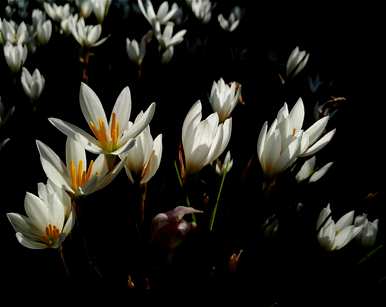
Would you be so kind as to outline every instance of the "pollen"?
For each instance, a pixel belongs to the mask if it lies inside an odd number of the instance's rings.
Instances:
[[[89,122],[89,126],[97,140],[99,141],[101,147],[107,151],[112,151],[116,149],[119,141],[119,134],[120,130],[119,123],[117,120],[115,111],[112,114],[110,129],[107,127],[105,127],[105,122],[100,118],[96,124],[92,121]]]

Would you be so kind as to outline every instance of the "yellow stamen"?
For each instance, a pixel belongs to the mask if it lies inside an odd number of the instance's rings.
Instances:
[[[78,162],[77,179],[78,186],[81,186],[82,185],[82,181],[83,165],[83,160],[79,160]]]
[[[60,235],[60,231],[59,230],[55,225],[49,224],[48,224],[45,229],[45,233],[42,237],[42,241],[46,243],[47,245],[52,246],[58,239]]]
[[[77,183],[76,173],[75,164],[73,160],[71,160],[70,163],[70,168],[71,184],[73,189],[77,189],[78,184]]]
[[[94,162],[95,161],[91,160],[86,174],[85,181],[86,182],[88,181],[91,175],[93,167]]]

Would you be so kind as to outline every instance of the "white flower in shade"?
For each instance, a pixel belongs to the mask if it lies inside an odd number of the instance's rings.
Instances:
[[[95,161],[91,160],[88,164],[85,151],[82,145],[70,138],[67,138],[66,145],[66,164],[64,164],[56,153],[49,147],[40,141],[36,141],[40,156],[40,159],[43,169],[47,176],[54,184],[68,192],[74,197],[91,194],[107,186],[117,175],[123,167],[123,161],[119,162],[110,172],[105,155],[99,155]]]
[[[112,0],[91,0],[92,9],[97,19],[100,24],[103,23],[104,20],[108,13]]]
[[[204,23],[208,23],[211,19],[212,15],[212,4],[210,0],[191,0],[193,1],[189,1],[192,11],[197,18],[202,22]]]
[[[146,47],[147,43],[151,40],[152,35],[153,35],[151,31],[150,31],[142,37],[140,44],[138,44],[138,43],[135,39],[131,40],[128,37],[126,40],[126,49],[130,60],[140,66],[142,63],[146,53]]]
[[[99,24],[95,26],[91,25],[86,26],[83,17],[82,17],[77,21],[73,18],[69,20],[70,24],[69,25],[73,36],[80,45],[87,48],[96,47],[102,44],[106,41],[108,37],[101,39],[100,38],[101,33],[103,28]]]
[[[224,175],[224,174],[229,172],[233,166],[233,160],[231,157],[230,151],[227,151],[226,155],[223,162],[222,162],[218,159],[216,160],[215,169],[217,174],[220,175]]]
[[[68,17],[62,20],[60,26],[61,24],[61,33],[63,33],[66,35],[70,35],[72,32],[71,28],[72,30],[73,25],[76,25],[77,21],[78,23],[79,18],[77,14],[73,15],[71,15]]]
[[[77,4],[79,9],[79,13],[81,17],[86,18],[90,16],[93,11],[93,7],[91,1],[89,0],[82,0],[84,1],[79,1]]]
[[[368,221],[366,213],[362,215],[358,216],[355,218],[354,225],[357,226],[361,226],[362,228],[361,232],[359,234],[356,238],[361,244],[363,246],[368,248],[373,246],[375,243],[378,231],[378,223],[379,223],[378,219],[377,219],[372,222]]]
[[[135,138],[135,145],[126,153],[121,157],[124,162],[127,175],[129,179],[132,183],[137,182],[141,184],[148,182],[155,174],[159,167],[162,155],[162,134],[158,135],[154,140],[151,135],[149,125]],[[142,116],[140,113],[136,120]]]
[[[241,12],[240,7],[236,6],[236,8],[235,6],[230,14],[228,19],[225,19],[223,15],[221,14],[218,15],[218,21],[220,25],[222,28],[223,29],[227,31],[232,32],[237,28],[240,22],[241,14]]]
[[[141,11],[143,15],[150,24],[157,34],[160,30],[160,25],[163,25],[170,21],[176,14],[178,10],[178,6],[174,2],[169,11],[169,5],[167,1],[164,1],[160,6],[156,15],[152,4],[150,0],[145,0],[143,4],[143,0],[138,0],[138,4]]]
[[[46,21],[38,24],[37,27],[37,31],[36,33],[39,44],[43,45],[47,44],[51,37],[52,31],[52,24],[50,20],[48,20]]]
[[[303,70],[307,63],[309,58],[309,54],[305,51],[300,51],[299,47],[296,47],[291,53],[287,61],[286,67],[286,71],[287,77],[294,77],[298,74]]]
[[[329,162],[319,169],[315,170],[316,157],[315,156],[311,158],[307,160],[306,160],[298,172],[295,177],[297,181],[297,182],[301,182],[307,179],[309,183],[315,182],[322,178],[327,172],[333,164],[333,162]]]
[[[235,82],[233,82],[229,85],[226,84],[222,78],[218,82],[214,82],[212,87],[210,96],[209,101],[211,104],[213,111],[217,112],[220,122],[222,122],[229,118],[232,112],[239,100],[241,95],[241,85]]]
[[[174,46],[180,44],[183,40],[186,33],[186,30],[181,30],[178,32],[173,36],[174,24],[175,23],[169,22],[168,22],[165,28],[163,33],[156,33],[156,37],[160,44],[161,48],[166,49]]]
[[[26,25],[24,22],[21,23],[17,26],[13,20],[9,22],[5,20],[3,20],[1,30],[3,37],[5,41],[14,45],[25,44],[28,38],[28,33]]]
[[[38,25],[42,23],[46,20],[45,15],[40,9],[34,9],[32,13],[32,23],[35,29]]]
[[[7,213],[8,218],[13,227],[16,232],[16,237],[20,244],[28,248],[34,249],[59,248],[66,237],[71,231],[74,225],[75,219],[75,214],[71,207],[71,203],[69,203],[51,187],[45,187],[41,183],[39,186],[39,197],[27,192],[24,201],[24,205],[27,216],[22,215],[15,213]]]
[[[219,119],[217,113],[214,113],[208,116],[205,120],[201,121],[202,115],[202,106],[200,101],[197,101],[191,108],[184,121],[182,131],[182,142],[184,151],[185,163],[185,174],[190,174],[198,172],[205,166],[212,163],[215,160],[222,154],[229,142],[231,136],[232,124],[232,119],[225,120],[224,123],[219,123]]]
[[[23,89],[26,95],[33,101],[37,100],[40,96],[44,88],[45,83],[45,79],[41,74],[38,69],[35,69],[32,75],[30,73],[24,66],[22,72],[21,77],[21,81]]]
[[[318,218],[316,227],[318,231],[317,237],[319,242],[322,247],[328,251],[338,250],[344,247],[358,235],[362,231],[362,226],[357,226],[353,225],[354,219],[354,211],[349,212],[343,216],[335,223],[331,216],[331,212],[330,205],[326,206],[328,207],[322,209]]]
[[[53,5],[50,4],[45,2],[44,4],[44,8],[49,17],[55,21],[60,22],[70,16],[70,6],[68,3],[63,6],[58,6],[58,5],[54,3]]]
[[[19,44],[15,46],[8,42],[4,47],[4,55],[8,66],[13,73],[15,73],[19,72],[27,57],[28,51],[26,46],[24,45]]]
[[[119,155],[129,150],[134,144],[134,138],[141,133],[144,128],[148,125],[154,115],[155,107],[155,103],[152,103],[139,119],[130,127],[129,120],[131,112],[131,95],[128,87],[124,88],[118,97],[112,111],[109,123],[102,105],[98,97],[92,89],[82,82],[80,92],[80,106],[83,114],[89,126],[95,137],[84,131],[76,126],[56,118],[49,118],[50,122],[63,133],[69,137],[73,138],[81,143],[88,151],[98,154],[102,153],[113,155]]]

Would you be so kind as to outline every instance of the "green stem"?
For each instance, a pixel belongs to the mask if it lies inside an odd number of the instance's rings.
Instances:
[[[174,164],[175,169],[177,176],[179,184],[182,189],[184,189],[184,185],[178,168],[177,161],[175,161]],[[186,203],[188,207],[191,207],[191,205],[189,197],[187,191],[186,192]],[[196,218],[194,213],[192,213],[192,219],[194,224],[196,224]]]
[[[383,244],[381,244],[372,250],[366,255],[358,262],[358,265],[360,265],[367,261],[368,260],[383,248]]]
[[[212,231],[213,231],[213,229],[215,218],[216,216],[219,203],[219,202],[224,184],[227,172],[226,169],[223,173],[219,190],[217,196],[216,201],[211,217],[209,226],[209,230]]]
[[[67,278],[68,277],[70,277],[70,272],[66,263],[63,251],[63,248],[62,243],[59,248],[59,254],[65,270]]]

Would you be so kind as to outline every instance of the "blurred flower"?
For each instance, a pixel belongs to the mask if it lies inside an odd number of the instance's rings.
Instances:
[[[74,25],[78,22],[79,18],[77,14],[75,15],[71,15],[68,17],[62,20],[60,26],[61,24],[61,33],[65,33],[63,34],[68,35],[72,34],[72,30],[71,30],[73,26]]]
[[[120,162],[109,172],[106,158],[104,154],[99,155],[95,161],[91,160],[87,167],[87,160],[85,151],[81,144],[67,137],[66,146],[66,166],[61,160],[57,154],[52,149],[37,139],[36,143],[39,151],[40,159],[43,169],[47,176],[54,184],[70,193],[74,197],[91,194],[105,187],[113,180],[123,167],[123,161]]]
[[[219,175],[223,175],[224,173],[228,173],[231,169],[233,165],[233,159],[231,159],[230,151],[227,151],[226,155],[223,162],[222,162],[218,159],[216,160],[215,169],[217,174]]]
[[[183,219],[186,214],[202,213],[202,211],[189,207],[179,206],[165,213],[160,213],[155,216],[152,221],[152,236],[153,240],[158,241],[161,245],[166,247],[170,249],[173,249],[178,246],[181,242],[192,229],[196,227],[196,224],[187,221]]]
[[[46,21],[38,24],[37,27],[37,37],[39,44],[43,45],[47,44],[51,37],[52,31],[52,24],[50,20],[48,20]]]
[[[48,187],[44,188],[40,186],[39,193],[39,197],[27,192],[24,201],[24,205],[27,217],[16,213],[7,213],[8,218],[13,227],[16,232],[16,237],[20,244],[28,248],[34,249],[55,248],[59,248],[66,237],[71,231],[74,225],[75,219],[75,214],[68,203],[63,203],[61,197]]]
[[[235,6],[230,14],[228,19],[225,19],[223,15],[221,14],[218,15],[218,21],[220,25],[223,29],[227,31],[232,32],[237,28],[240,22],[241,16],[241,11],[240,7],[236,6],[236,8]]]
[[[188,0],[187,2],[191,7],[192,11],[197,18],[202,22],[204,23],[208,23],[211,19],[212,15],[212,4],[210,0]]]
[[[93,8],[92,5],[91,0],[84,0],[80,1],[77,1],[77,5],[79,9],[79,15],[84,18],[88,18],[91,14],[93,12]]]
[[[56,4],[55,3],[53,4],[52,5],[46,2],[44,4],[44,8],[46,12],[50,17],[52,19],[55,21],[60,22],[70,16],[70,6],[68,3],[63,6],[59,6]]]
[[[297,182],[301,182],[307,179],[309,183],[315,182],[322,178],[327,172],[333,164],[333,162],[329,162],[319,169],[315,171],[316,156],[315,158],[315,156],[311,158],[307,160],[306,160],[300,169],[295,178],[296,178]]]
[[[46,20],[45,15],[40,9],[34,9],[32,13],[32,23],[35,28],[37,28],[38,25],[42,23]]]
[[[0,127],[2,127],[8,120],[13,114],[15,110],[15,106],[8,110],[6,110],[0,96]]]
[[[367,248],[372,247],[375,243],[378,231],[378,219],[377,219],[372,222],[368,221],[366,213],[362,215],[358,216],[355,218],[354,225],[358,227],[362,227],[361,231],[357,237],[356,238],[361,244],[362,246]]]
[[[208,116],[205,120],[201,121],[202,116],[201,112],[202,108],[201,102],[197,101],[191,108],[184,121],[182,131],[182,141],[185,159],[185,174],[189,174],[198,172],[206,165],[210,164],[220,156],[228,144],[230,139],[232,127],[232,119],[225,120],[224,123],[219,123],[219,119],[217,113],[214,113]]]
[[[28,38],[28,33],[26,25],[24,22],[20,23],[18,27],[14,21],[7,22],[9,21],[3,20],[1,28],[1,30],[4,42],[7,42],[14,45],[18,45],[26,43],[26,42]]]
[[[169,5],[167,1],[164,1],[160,6],[158,10],[156,15],[152,4],[150,0],[145,0],[145,6],[142,0],[138,0],[138,4],[141,11],[143,15],[147,20],[150,24],[156,33],[160,32],[160,25],[164,25],[172,19],[178,11],[178,7],[176,3],[173,4],[169,11]]]
[[[30,73],[25,67],[23,67],[21,77],[21,81],[24,92],[32,101],[36,101],[40,96],[44,88],[45,83],[45,79],[41,74],[38,69],[35,69],[32,75]]]
[[[186,30],[181,30],[178,32],[173,36],[174,23],[170,22],[168,22],[165,28],[163,33],[156,33],[156,37],[160,44],[161,48],[166,49],[181,43],[183,40],[185,33],[186,35]]]
[[[69,25],[71,32],[73,36],[80,45],[87,48],[96,47],[102,44],[106,41],[108,37],[99,40],[102,30],[101,25],[95,25],[97,26],[89,25],[86,26],[83,17],[82,17],[77,21],[73,18],[69,20]]]
[[[145,56],[146,52],[146,46],[149,41],[150,41],[153,34],[152,31],[150,31],[142,37],[140,44],[138,44],[138,43],[135,39],[131,40],[128,37],[126,40],[126,49],[130,60],[137,64],[139,66],[141,65]]]
[[[27,52],[27,47],[24,45],[19,44],[15,46],[8,42],[7,42],[5,46],[4,47],[4,55],[8,66],[13,73],[15,73],[19,72],[27,57],[28,51]]]
[[[126,153],[121,157],[124,162],[127,175],[129,179],[132,183],[137,182],[141,184],[148,182],[155,174],[159,167],[162,155],[162,134],[160,134],[153,140],[153,139],[150,133],[150,127],[148,126],[136,137],[134,146]],[[137,116],[135,123],[142,117],[142,112]],[[130,121],[129,126],[133,125]]]
[[[102,24],[104,20],[108,13],[112,0],[91,0],[92,9],[100,25],[101,24]]]
[[[319,231],[317,236],[319,242],[322,247],[328,251],[339,250],[345,246],[361,232],[362,226],[353,225],[354,219],[354,211],[349,212],[343,216],[335,223],[331,216],[331,212],[330,205],[326,206],[328,207],[322,209],[318,218],[316,227]]]
[[[301,51],[300,52],[299,47],[296,47],[291,53],[287,61],[286,67],[286,71],[287,77],[294,77],[298,74],[303,70],[307,63],[309,58],[309,54],[305,51]]]
[[[236,82],[232,82],[229,87],[229,85],[225,84],[224,80],[221,78],[218,83],[214,82],[212,87],[210,96],[209,101],[211,104],[213,111],[217,112],[220,122],[224,122],[228,118],[230,117],[231,113],[235,107],[241,96],[241,85]]]
[[[243,250],[242,249],[237,253],[233,253],[230,257],[228,261],[228,267],[229,271],[233,273],[237,271],[237,269],[240,259],[241,253],[242,255]]]
[[[89,126],[95,137],[84,131],[76,126],[56,118],[49,119],[52,124],[63,133],[69,137],[73,138],[81,143],[88,151],[98,154],[102,153],[112,155],[119,155],[129,150],[134,144],[134,138],[142,132],[152,119],[155,109],[155,103],[152,103],[142,116],[136,121],[134,125],[129,126],[129,120],[131,112],[131,95],[128,87],[124,88],[118,97],[113,108],[109,123],[107,121],[106,115],[102,105],[98,97],[93,90],[82,82],[80,92],[80,104],[82,112]]]

